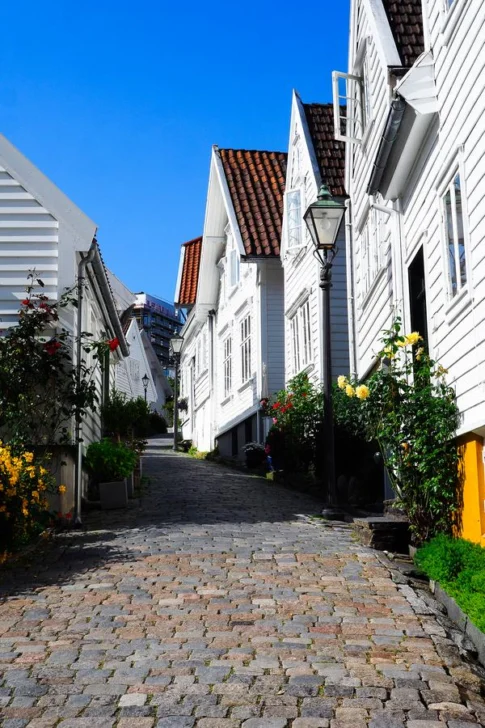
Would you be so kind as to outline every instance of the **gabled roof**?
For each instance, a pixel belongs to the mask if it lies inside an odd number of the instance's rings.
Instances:
[[[402,63],[404,67],[409,68],[413,65],[416,60],[424,51],[424,37],[422,7],[422,0],[383,0],[383,4]]]
[[[246,255],[251,256],[279,256],[280,246],[287,161],[287,153],[266,151],[221,149],[217,149],[223,168]]]
[[[202,237],[198,237],[187,242],[182,245],[182,253],[183,257],[181,277],[177,303],[182,306],[195,305],[197,290],[202,244]]]
[[[345,143],[334,139],[334,117],[332,104],[314,104],[302,104],[313,145],[322,181],[327,184],[333,196],[345,196]]]

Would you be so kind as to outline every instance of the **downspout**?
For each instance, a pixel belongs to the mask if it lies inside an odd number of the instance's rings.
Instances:
[[[347,277],[348,304],[349,324],[349,345],[350,373],[353,380],[357,377],[357,342],[354,285],[353,254],[353,237],[352,206],[351,199],[349,198],[345,201],[346,213],[345,225],[346,233],[346,255]]]
[[[214,366],[215,358],[215,348],[214,341],[215,343],[214,330],[214,320],[216,312],[213,308],[208,312],[209,320],[209,344],[210,360],[209,379],[211,392],[210,403],[210,443],[211,449],[215,448],[214,432],[215,414],[214,410],[215,408],[215,365]]]
[[[83,329],[83,309],[84,287],[85,271],[88,264],[93,261],[97,250],[97,244],[96,239],[93,239],[91,246],[86,256],[82,257],[78,265],[77,284],[77,314],[76,337],[76,388],[79,392],[81,381],[81,356],[82,346],[81,333]],[[81,440],[82,424],[82,417],[79,405],[77,405],[75,411],[75,441],[77,449],[76,457],[75,472],[74,514],[73,525],[78,528],[82,526],[81,513],[82,469],[82,444]]]

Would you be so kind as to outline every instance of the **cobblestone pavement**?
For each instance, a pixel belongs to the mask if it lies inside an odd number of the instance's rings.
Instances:
[[[0,612],[0,714],[3,728],[42,728],[59,725],[65,728],[240,728],[361,728],[462,728],[485,724],[485,710],[478,672],[460,658],[457,648],[427,609],[422,609],[411,588],[395,584],[375,553],[358,545],[347,527],[326,527],[305,517],[319,512],[316,501],[240,473],[157,449],[156,442],[145,462],[152,483],[140,506],[135,504],[127,511],[92,513],[86,520],[88,531],[59,537],[26,566],[4,571]]]

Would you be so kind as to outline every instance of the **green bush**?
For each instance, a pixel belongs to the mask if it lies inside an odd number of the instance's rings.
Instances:
[[[416,563],[430,578],[439,582],[443,589],[453,597],[461,608],[465,611],[478,628],[485,632],[485,549],[464,539],[454,538],[444,535],[439,535],[419,549],[416,555]]]
[[[149,415],[149,435],[167,434],[167,422],[163,416],[156,412],[151,412]]]
[[[86,457],[86,462],[95,479],[99,482],[108,482],[121,480],[129,476],[133,471],[138,460],[138,456],[136,452],[120,442],[116,443],[108,439],[104,439],[101,441],[90,444],[87,450]]]
[[[113,388],[107,401],[102,408],[102,414],[104,429],[106,433],[120,440],[128,440],[145,437],[150,433],[151,419],[150,421],[151,412],[147,403],[144,398],[140,397],[133,399],[128,399],[125,394]]]

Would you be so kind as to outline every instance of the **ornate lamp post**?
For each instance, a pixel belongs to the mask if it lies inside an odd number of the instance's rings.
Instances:
[[[142,382],[144,390],[144,395],[145,403],[147,400],[147,392],[149,381],[147,374],[145,374],[142,378]]]
[[[178,438],[178,386],[179,366],[180,358],[183,342],[183,337],[178,334],[174,334],[170,340],[170,353],[175,367],[174,390],[174,437],[173,450],[177,452]]]
[[[310,233],[314,249],[314,254],[321,266],[320,279],[320,284],[323,294],[323,330],[324,352],[322,369],[324,389],[324,423],[325,473],[327,488],[328,507],[321,513],[329,517],[339,518],[336,510],[337,504],[333,413],[332,390],[331,347],[330,290],[332,286],[331,275],[333,260],[336,254],[336,241],[341,223],[345,212],[345,206],[334,199],[326,185],[322,184],[315,202],[310,205],[304,215],[304,219]]]

